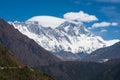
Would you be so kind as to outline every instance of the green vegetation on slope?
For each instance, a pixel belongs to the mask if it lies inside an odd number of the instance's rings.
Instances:
[[[10,53],[8,50],[9,49],[7,49],[1,45],[0,46],[0,80],[54,80],[52,77],[44,73],[41,73],[36,70],[23,65],[24,64],[20,64],[22,63],[20,62],[11,54]]]
[[[8,48],[7,50],[4,46],[0,45],[0,67],[14,67],[23,66],[13,55],[9,53]]]
[[[51,77],[46,74],[38,72],[38,71],[31,68],[25,67],[21,68],[17,68],[13,69],[15,68],[10,69],[10,68],[1,69],[0,72],[0,80],[53,80]]]

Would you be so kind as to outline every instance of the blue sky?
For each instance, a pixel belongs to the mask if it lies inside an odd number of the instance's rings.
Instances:
[[[8,21],[16,21],[14,20],[20,21],[24,21],[34,16],[43,15],[49,15],[63,18],[63,15],[66,13],[71,12],[75,12],[84,11],[82,12],[86,13],[90,15],[93,15],[98,18],[98,21],[88,22],[84,22],[84,25],[88,28],[95,34],[101,36],[106,40],[115,39],[120,39],[120,5],[120,0],[1,0],[0,3],[0,18],[2,18]],[[100,24],[101,26],[103,21],[109,24],[110,25],[105,26],[104,24],[101,28]],[[100,25],[95,27],[92,28],[93,24],[94,24],[97,23]],[[117,23],[117,25],[112,25],[113,21],[115,23]]]

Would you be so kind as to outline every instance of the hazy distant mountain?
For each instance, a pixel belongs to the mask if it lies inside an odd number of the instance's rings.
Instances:
[[[90,54],[91,52],[96,50],[96,49],[105,47],[113,44],[119,41],[117,40],[109,41],[105,41],[100,37],[93,34],[83,26],[83,24],[79,22],[67,21],[64,19],[59,18],[50,16],[36,16],[29,19],[25,22],[16,22],[18,21],[11,23],[11,24],[22,33],[35,41],[44,48],[54,53],[60,53],[58,54],[54,54],[56,55],[60,58],[64,60],[80,59],[81,56],[69,54],[70,53],[76,54],[77,53],[85,53]],[[61,53],[61,52],[68,53],[67,56],[64,56],[66,55]],[[76,57],[77,56],[79,57]]]
[[[29,65],[30,66],[46,65],[49,64],[56,62],[59,62],[60,60],[60,59],[53,55],[49,52],[44,49],[31,39],[30,39],[24,35],[22,34],[16,29],[11,25],[4,21],[5,20],[0,19],[0,43],[5,46],[19,59],[25,64]]]

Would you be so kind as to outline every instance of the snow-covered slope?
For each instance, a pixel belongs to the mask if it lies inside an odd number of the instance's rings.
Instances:
[[[37,16],[27,20],[27,21],[23,23],[20,22],[16,22],[12,23],[16,29],[17,29],[22,33],[30,38],[34,40],[40,45],[44,48],[52,52],[60,53],[58,52],[63,51],[74,53],[78,53],[82,52],[90,54],[93,51],[99,48],[106,47],[108,44],[109,46],[111,45],[117,42],[117,41],[112,42],[112,43],[109,41],[111,43],[110,45],[100,37],[98,36],[96,36],[86,29],[82,24],[83,23],[76,23],[71,21],[67,21],[63,19],[58,18],[50,16]]]
[[[119,39],[115,39],[113,40],[105,41],[107,46],[110,46],[120,41]]]

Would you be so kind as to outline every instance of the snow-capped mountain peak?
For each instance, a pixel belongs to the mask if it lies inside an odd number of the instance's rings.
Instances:
[[[101,38],[102,37],[96,36],[84,27],[82,23],[78,22],[71,21],[67,21],[63,19],[55,17],[49,16],[37,16],[30,19],[29,19],[25,22],[14,22],[12,23],[14,27],[20,31],[22,33],[35,41],[44,48],[48,50],[49,51],[57,53],[61,52],[61,51],[74,53],[74,54],[83,52],[86,53],[90,54],[93,50],[94,51],[99,48],[107,47],[109,44],[109,46],[117,42],[116,40],[112,41],[106,41]]]
[[[92,35],[91,32],[86,29],[81,22],[79,22],[67,21],[63,23],[59,26],[56,28],[59,29],[61,31],[65,32],[70,35],[73,36],[80,36],[82,34],[88,35]]]
[[[61,24],[66,20],[64,19],[51,16],[35,16],[31,18],[26,21],[27,22],[38,22],[40,26],[41,25],[44,27],[48,27],[55,28]]]

